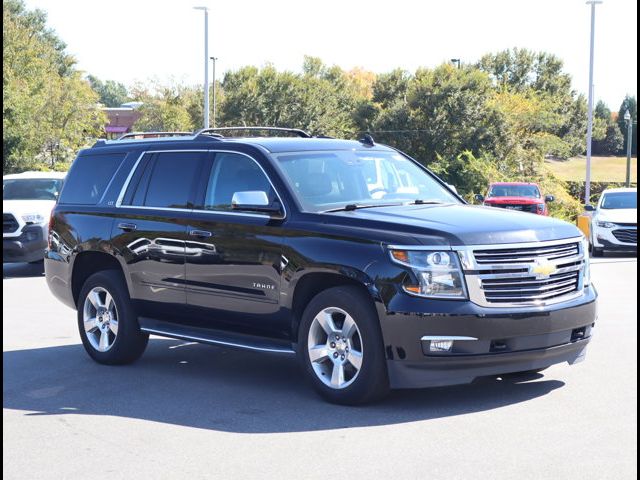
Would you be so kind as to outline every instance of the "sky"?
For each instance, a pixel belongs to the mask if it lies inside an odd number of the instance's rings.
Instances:
[[[460,58],[463,63],[473,63],[486,53],[516,47],[553,53],[564,61],[566,70],[572,77],[574,90],[585,94],[588,90],[590,8],[583,0],[386,0],[326,0],[313,2],[301,0],[235,0],[220,2],[209,0],[25,0],[27,8],[40,8],[48,13],[48,23],[68,45],[68,51],[77,58],[79,68],[104,80],[114,80],[130,86],[136,82],[155,79],[163,83],[202,84],[204,76],[204,13],[192,7],[209,6],[209,54],[218,58],[216,77],[221,79],[225,71],[248,65],[260,66],[270,63],[279,69],[301,71],[304,55],[318,56],[326,63],[348,69],[359,67],[379,73],[399,68],[414,72],[417,67],[433,67],[452,58]],[[625,94],[637,95],[637,4],[635,0],[605,0],[596,10],[594,89],[596,99],[601,99],[616,112]]]

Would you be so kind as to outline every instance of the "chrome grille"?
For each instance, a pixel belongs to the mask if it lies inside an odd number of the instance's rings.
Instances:
[[[580,239],[517,245],[505,245],[473,247],[461,252],[470,299],[479,305],[497,307],[543,305],[562,302],[581,295],[583,291],[583,274],[585,263],[584,247]]]
[[[474,256],[478,264],[496,264],[531,263],[540,258],[544,258],[548,260],[553,260],[575,256],[579,254],[580,244],[576,242],[563,245],[556,245],[544,247],[499,249],[485,250],[474,250]]]
[[[13,233],[19,228],[19,224],[13,215],[7,213],[3,213],[3,233]]]
[[[612,231],[612,233],[619,242],[637,244],[637,229],[617,229]]]

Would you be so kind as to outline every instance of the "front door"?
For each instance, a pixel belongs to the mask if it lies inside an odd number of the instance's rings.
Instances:
[[[192,212],[187,232],[186,255],[187,303],[190,307],[190,317],[197,326],[235,330],[244,333],[286,338],[288,334],[286,322],[279,317],[280,276],[282,257],[280,237],[280,221],[271,219],[269,215],[232,211],[231,200],[235,192],[264,191],[272,202],[276,202],[276,193],[257,161],[245,155],[237,153],[216,153],[211,166],[204,197],[200,205]]]

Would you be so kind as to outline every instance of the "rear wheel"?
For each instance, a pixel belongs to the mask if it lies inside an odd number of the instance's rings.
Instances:
[[[374,401],[385,395],[389,389],[387,372],[382,339],[376,312],[371,301],[366,294],[356,287],[347,286],[331,288],[317,295],[305,309],[300,327],[298,343],[300,359],[314,387],[322,397],[333,403],[352,405]]]
[[[130,363],[138,359],[145,350],[148,340],[148,335],[140,330],[135,312],[131,304],[127,289],[121,274],[113,269],[92,274],[86,281],[80,293],[78,301],[78,325],[83,345],[88,354],[98,363],[109,364],[123,364]]]

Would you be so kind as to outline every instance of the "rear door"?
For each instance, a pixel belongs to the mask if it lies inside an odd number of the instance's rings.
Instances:
[[[272,203],[281,203],[267,175],[256,160],[246,155],[232,152],[217,152],[206,178],[204,198],[190,216],[186,254],[187,302],[190,307],[190,318],[200,327],[221,328],[268,336],[285,336],[286,327],[278,322],[280,287],[280,274],[282,261],[281,236],[281,220],[275,220],[266,214],[239,212],[232,209],[231,202],[234,192],[264,191]]]
[[[186,300],[185,285],[185,253],[187,237],[188,214],[193,206],[193,197],[206,162],[207,151],[176,151],[172,152],[150,152],[142,155],[118,201],[117,216],[113,227],[112,242],[126,261],[131,283],[131,293],[141,315],[167,320],[178,318],[182,315]]]

